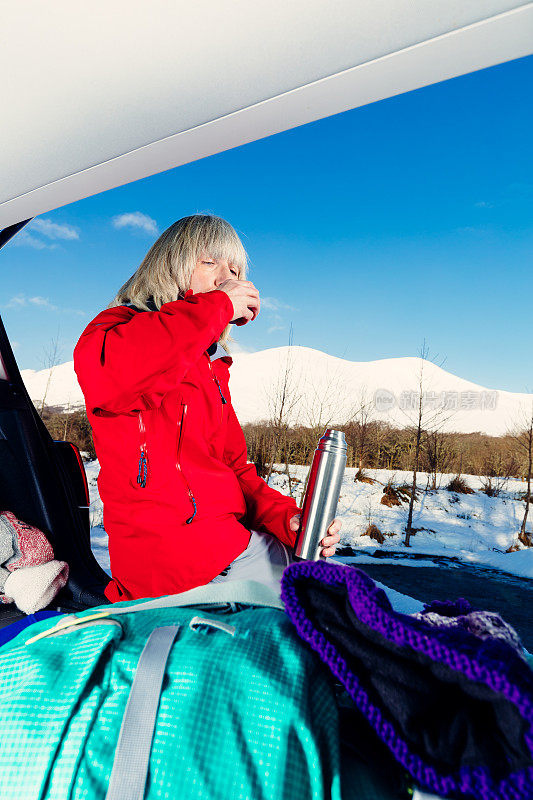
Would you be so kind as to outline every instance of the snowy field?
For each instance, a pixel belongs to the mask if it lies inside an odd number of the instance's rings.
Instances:
[[[403,545],[404,533],[408,510],[408,499],[399,506],[388,507],[381,503],[384,487],[391,480],[394,487],[412,485],[412,472],[383,470],[365,470],[365,474],[374,480],[373,484],[354,482],[355,469],[346,469],[336,516],[342,520],[341,545],[350,547],[358,553],[349,562],[365,563],[376,550],[387,553],[398,563],[398,556],[404,556],[402,564],[416,566],[428,566],[428,560],[409,558],[414,555],[438,556],[457,559],[465,563],[485,566],[522,577],[533,577],[533,549],[524,548],[512,553],[505,552],[516,543],[525,507],[524,500],[517,499],[526,492],[526,483],[518,480],[509,480],[497,497],[489,497],[482,490],[482,479],[475,476],[462,476],[474,493],[465,495],[449,491],[445,488],[455,475],[441,474],[437,476],[439,489],[424,491],[428,481],[427,473],[419,473],[417,480],[418,490],[413,512],[413,527],[419,530],[411,537],[409,549]],[[293,467],[292,472],[300,482],[294,493],[296,501],[299,502],[309,467]],[[376,525],[385,537],[382,545],[363,535],[370,524]],[[287,476],[277,473],[269,483],[284,493],[288,493]],[[533,515],[532,506],[528,528],[530,532]],[[378,563],[387,563],[388,559],[381,557]]]
[[[412,473],[386,470],[364,470],[374,480],[373,484],[354,482],[355,469],[346,469],[337,514],[342,521],[341,546],[352,548],[355,554],[345,559],[357,564],[376,562],[372,555],[376,550],[389,554],[396,564],[401,556],[403,565],[416,566],[434,565],[431,557],[454,558],[464,563],[488,567],[522,577],[533,578],[533,549],[524,548],[512,553],[504,552],[517,543],[517,536],[524,511],[524,501],[518,499],[526,490],[525,482],[511,479],[497,497],[490,497],[483,493],[481,478],[465,475],[464,480],[475,492],[467,495],[450,492],[445,488],[454,475],[438,475],[438,490],[424,491],[427,481],[426,473],[419,474],[419,489],[414,507],[413,526],[418,529],[411,539],[411,547],[403,546],[403,530],[407,520],[408,504],[405,500],[400,506],[387,507],[381,503],[384,487],[390,480],[395,487],[412,483]],[[109,560],[107,548],[107,536],[103,528],[102,504],[98,494],[97,479],[99,469],[98,460],[85,463],[91,502],[91,536],[92,548],[99,563],[109,574]],[[296,502],[300,505],[308,466],[291,466],[290,471]],[[289,493],[287,477],[279,464],[270,479],[270,485],[285,494]],[[370,524],[376,525],[386,537],[381,545],[363,534]],[[533,506],[530,512],[529,531],[533,520]],[[379,558],[379,563],[388,563],[387,556]]]

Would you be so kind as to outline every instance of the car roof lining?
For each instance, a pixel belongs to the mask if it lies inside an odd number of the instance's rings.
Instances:
[[[60,0],[44,4],[8,4],[3,14],[3,44],[0,60],[6,80],[3,93],[0,206],[0,229],[90,196],[205,157],[330,115],[532,53],[533,3],[520,0],[363,0],[336,0],[334,5],[315,0],[222,3],[212,0],[186,6],[156,0],[150,4],[121,0],[111,4],[98,1],[86,7]]]

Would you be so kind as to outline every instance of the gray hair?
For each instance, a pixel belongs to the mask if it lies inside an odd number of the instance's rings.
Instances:
[[[217,216],[205,214],[195,214],[178,220],[165,230],[152,246],[136,271],[121,287],[108,308],[130,303],[144,310],[150,310],[147,301],[150,296],[158,309],[165,303],[173,301],[183,296],[190,287],[192,275],[197,262],[204,253],[214,260],[222,259],[238,269],[238,279],[245,280],[248,267],[248,258],[242,242],[233,227],[225,220]],[[230,339],[231,324],[223,330],[219,342],[226,347]]]

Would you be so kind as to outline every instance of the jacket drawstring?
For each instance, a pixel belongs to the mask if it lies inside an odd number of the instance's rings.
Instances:
[[[148,464],[147,459],[145,453],[141,451],[141,454],[139,460],[139,469],[137,479],[137,483],[143,488],[145,488],[147,480],[148,470]]]

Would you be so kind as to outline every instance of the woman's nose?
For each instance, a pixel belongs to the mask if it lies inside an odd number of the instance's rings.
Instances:
[[[230,279],[233,275],[229,266],[227,263],[220,265],[217,273],[216,284],[218,285],[225,281],[225,280]]]

